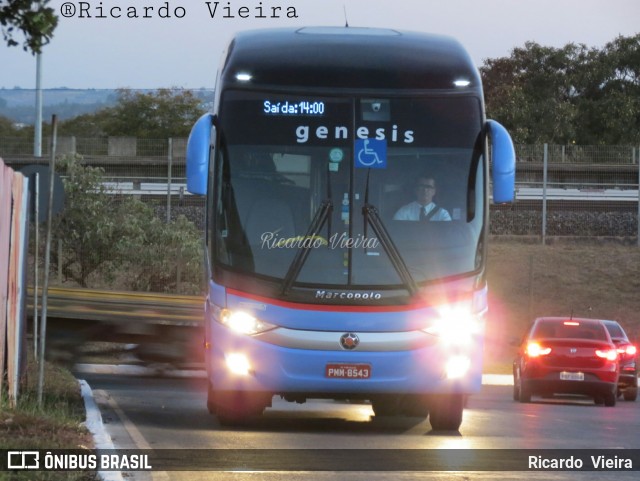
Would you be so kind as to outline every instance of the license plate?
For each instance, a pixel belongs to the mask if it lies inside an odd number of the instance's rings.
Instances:
[[[354,364],[332,363],[326,365],[325,372],[325,377],[329,378],[346,379],[369,379],[371,376],[371,366],[368,364]]]
[[[584,373],[582,372],[561,372],[560,375],[560,380],[579,381],[584,381]]]

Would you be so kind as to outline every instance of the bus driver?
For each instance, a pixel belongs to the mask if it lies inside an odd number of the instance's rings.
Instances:
[[[416,200],[400,208],[394,216],[394,220],[429,221],[451,221],[451,217],[447,210],[438,206],[432,201],[436,193],[436,183],[433,177],[424,175],[419,177],[416,186]]]

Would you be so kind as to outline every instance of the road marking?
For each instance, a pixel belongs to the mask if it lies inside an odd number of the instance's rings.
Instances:
[[[106,402],[119,418],[123,426],[131,438],[138,449],[145,450],[151,450],[153,449],[141,432],[129,418],[118,404],[114,398],[109,395],[105,390],[97,390],[93,393]],[[155,471],[150,473],[152,480],[163,481],[171,479],[166,471]]]

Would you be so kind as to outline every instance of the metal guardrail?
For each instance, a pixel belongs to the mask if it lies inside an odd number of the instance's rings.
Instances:
[[[48,320],[47,337],[47,358],[56,362],[74,363],[83,357],[86,346],[96,342],[111,342],[136,346],[133,352],[141,362],[180,364],[187,362],[202,362],[203,298],[199,296],[173,295],[148,293],[51,287],[48,291],[47,316]],[[33,289],[29,289],[27,300],[29,318],[33,316]]]
[[[548,201],[558,200],[569,201],[585,201],[614,202],[621,201],[638,202],[640,198],[638,190],[630,189],[605,189],[547,188],[546,191],[542,188],[521,187],[516,189],[516,200],[542,200],[545,195]]]
[[[158,195],[165,196],[169,195],[190,196],[193,195],[187,191],[186,184],[182,183],[174,183],[170,184],[164,183],[136,182],[130,181],[116,181],[112,182],[103,182],[102,185],[105,189],[106,193],[110,194],[131,195]]]
[[[202,325],[204,299],[200,296],[194,296],[99,290],[91,289],[52,287],[48,289],[47,317],[57,318],[106,322],[114,324],[147,323],[151,324],[197,326]],[[27,301],[28,307],[27,314],[33,316],[33,289],[29,289]]]

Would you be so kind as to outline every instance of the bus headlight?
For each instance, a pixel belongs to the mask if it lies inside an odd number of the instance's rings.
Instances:
[[[468,306],[449,306],[439,309],[438,318],[433,321],[429,327],[423,329],[424,332],[438,337],[445,346],[452,347],[465,347],[471,345],[476,335],[481,333],[482,325],[478,314],[474,314]]]
[[[276,328],[277,326],[271,324],[263,321],[244,311],[235,311],[228,309],[223,309],[220,311],[219,322],[239,334],[254,335]]]

